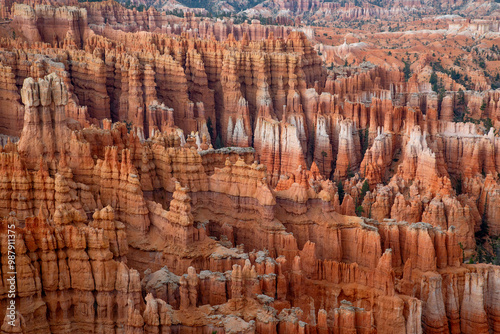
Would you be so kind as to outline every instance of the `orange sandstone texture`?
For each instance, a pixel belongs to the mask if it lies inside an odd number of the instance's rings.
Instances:
[[[138,127],[129,132],[119,123],[101,128],[76,126],[71,130],[70,119],[61,114],[59,122],[48,128],[40,118],[25,123],[20,144],[3,147],[4,169],[11,168],[22,183],[5,180],[3,188],[11,193],[23,191],[17,203],[2,201],[2,210],[15,212],[2,223],[18,225],[20,259],[26,257],[26,270],[18,269],[19,302],[36,299],[40,309],[21,310],[19,319],[25,323],[26,332],[67,332],[87,328],[116,330],[122,327],[144,330],[213,330],[229,332],[235,328],[264,333],[281,331],[298,332],[303,328],[313,331],[357,330],[408,333],[431,329],[447,330],[449,316],[462,328],[489,327],[488,318],[495,315],[494,297],[473,293],[453,297],[453,291],[496,289],[497,269],[493,266],[464,266],[456,229],[426,224],[397,223],[343,216],[334,211],[338,198],[336,185],[324,178],[315,163],[310,171],[300,169],[280,181],[276,190],[270,187],[265,166],[245,160],[246,150],[199,151],[187,141],[183,148],[178,136],[158,133],[149,141],[143,141]],[[47,140],[41,140],[39,151],[30,153],[40,158],[33,169],[18,151],[24,141],[41,135],[52,136],[65,131],[69,132],[70,146],[86,148],[69,152]],[[70,102],[53,100],[46,106],[34,106],[33,93],[42,87],[60,82],[55,74],[36,85],[28,78],[22,91],[27,108],[41,109],[54,118]],[[209,154],[216,161],[224,161],[216,155],[227,156],[225,164],[206,175],[202,162]],[[421,141],[415,132],[408,144],[408,159],[419,159]],[[443,284],[451,278],[455,285],[446,286],[452,300],[443,299]],[[482,310],[480,322],[466,310],[475,300],[473,310]],[[87,313],[83,319],[79,313],[64,311],[77,306]],[[356,193],[351,190],[344,200],[356,198]],[[155,254],[152,261],[143,261],[146,254]],[[52,170],[48,157],[59,162]],[[418,299],[411,295],[417,287],[420,292]],[[48,90],[54,97],[59,91],[53,88]],[[242,157],[231,162],[232,153]],[[50,245],[39,244],[37,240],[46,240]],[[82,164],[68,163],[77,158]],[[60,298],[69,297],[63,306]],[[104,142],[114,146],[98,147]],[[144,300],[140,291],[148,293]]]
[[[17,327],[10,326],[1,306],[1,333],[479,333],[500,331],[500,268],[492,264],[464,264],[476,251],[476,234],[492,239],[500,234],[500,140],[495,131],[479,124],[450,122],[461,93],[450,91],[439,101],[428,85],[415,76],[406,82],[400,69],[371,65],[345,76],[325,69],[307,34],[282,27],[202,20],[190,15],[177,19],[151,9],[141,12],[124,8],[114,2],[57,5],[4,4],[18,38],[0,39],[0,133],[0,239],[2,259],[0,297],[2,307],[9,302],[7,225],[16,226]],[[474,118],[488,116],[498,125],[500,98],[497,90],[479,93],[465,92],[463,97]],[[329,7],[319,1],[276,1],[272,6],[298,13]],[[329,52],[336,57],[345,57],[357,49],[346,44]],[[350,6],[343,15],[354,18],[362,14]],[[369,12],[378,17],[388,13]]]

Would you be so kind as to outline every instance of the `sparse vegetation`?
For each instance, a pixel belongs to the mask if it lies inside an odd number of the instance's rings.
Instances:
[[[360,205],[358,206],[357,206],[355,210],[357,215],[360,216],[361,216],[364,211],[363,207]]]
[[[367,180],[365,180],[362,186],[359,197],[358,202],[359,205],[361,205],[367,193],[370,189],[369,184]]]
[[[404,78],[406,82],[408,81],[412,74],[411,68],[410,65],[411,65],[409,59],[405,60],[403,60],[404,64],[405,64],[403,69],[404,77]]]
[[[215,145],[215,149],[218,149],[223,147],[222,139],[219,133],[216,138]]]
[[[369,142],[369,130],[367,127],[366,129],[359,131],[361,138],[361,147],[362,155],[364,156],[368,148]]]
[[[325,172],[325,158],[327,157],[327,153],[324,151],[321,152],[323,163],[323,175]]]
[[[345,194],[342,181],[341,180],[337,183],[337,187],[339,196],[339,202],[342,203],[344,198]]]
[[[126,128],[128,133],[130,133],[132,131],[133,127],[133,123],[130,121],[125,121]]]

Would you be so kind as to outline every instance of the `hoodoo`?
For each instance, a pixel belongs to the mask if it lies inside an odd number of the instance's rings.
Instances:
[[[109,334],[244,333],[307,334],[374,333],[500,333],[500,5],[494,1],[443,1],[207,0],[59,1],[51,0],[0,0],[0,320],[0,334],[101,333]]]

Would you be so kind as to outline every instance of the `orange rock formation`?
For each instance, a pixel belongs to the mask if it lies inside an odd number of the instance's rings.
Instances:
[[[500,95],[498,91],[474,92],[448,91],[441,98],[415,76],[406,81],[401,69],[372,65],[347,74],[326,69],[307,34],[287,28],[198,19],[191,15],[178,19],[152,9],[143,12],[123,8],[115,2],[88,3],[14,4],[3,1],[3,13],[13,19],[7,25],[18,37],[0,39],[0,239],[2,260],[0,294],[1,333],[481,333],[500,331],[500,266],[473,262],[494,254],[494,239],[500,235],[500,140],[495,128],[500,122]],[[9,325],[9,249],[8,228],[16,231],[16,326]],[[275,1],[272,6],[298,13],[335,8],[319,1]],[[344,17],[388,14],[372,9],[362,14],[354,7],[345,8]],[[469,106],[468,122],[452,122],[455,110]],[[357,51],[347,46],[330,51],[332,57],[341,57]],[[473,120],[486,116],[492,119],[492,129]],[[482,237],[484,249],[475,246]]]

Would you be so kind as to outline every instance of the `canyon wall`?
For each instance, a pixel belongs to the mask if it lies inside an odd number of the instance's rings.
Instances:
[[[0,39],[0,144],[1,309],[2,333],[479,333],[499,331],[500,266],[479,262],[478,237],[494,239],[500,235],[500,140],[495,130],[500,122],[500,92],[493,90],[481,92],[447,92],[440,102],[429,86],[413,77],[406,81],[401,69],[370,65],[346,76],[327,69],[304,32],[269,26],[227,24],[219,21],[210,28],[188,14],[182,21],[198,25],[198,33],[159,30],[153,18],[155,11],[126,10],[114,2],[63,5],[26,3],[12,5],[11,27],[18,37]],[[16,328],[9,325],[6,308],[9,302],[8,231],[13,225],[16,233]],[[492,129],[476,122],[453,122],[453,113],[460,102],[468,106],[471,119],[491,118]],[[292,4],[303,11],[320,6],[312,0]]]

